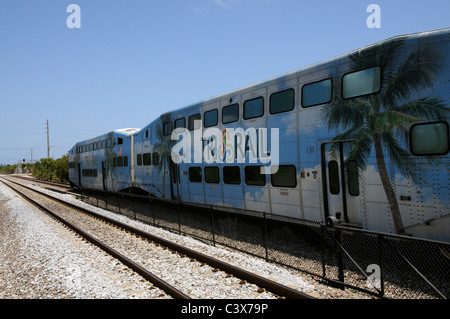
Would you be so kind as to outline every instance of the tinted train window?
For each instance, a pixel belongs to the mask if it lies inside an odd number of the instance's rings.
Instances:
[[[119,167],[123,167],[123,159],[120,155],[117,159],[117,166]]]
[[[153,161],[153,165],[159,165],[159,154],[158,152],[154,152],[153,155],[153,159],[152,157]]]
[[[123,138],[118,138],[118,145],[123,144]]]
[[[292,165],[282,165],[278,167],[278,171],[276,173],[272,174],[271,175],[271,181],[273,186],[278,187],[284,187],[295,188],[297,184],[296,168]]]
[[[424,123],[416,124],[411,127],[410,137],[411,151],[415,156],[446,155],[449,151],[449,126],[447,122],[434,122],[432,123]]]
[[[262,116],[264,113],[264,98],[260,97],[244,102],[244,119],[249,119]]]
[[[238,166],[226,166],[224,167],[223,168],[223,175],[224,183],[227,184],[241,184],[240,169]]]
[[[129,157],[125,156],[123,158],[123,166],[126,167],[128,166],[128,158]]]
[[[207,127],[216,126],[218,123],[218,110],[216,109],[214,110],[208,111],[204,113],[204,125],[205,129]]]
[[[142,154],[137,154],[137,165],[140,166],[142,165]]]
[[[163,134],[164,136],[171,135],[173,128],[173,124],[170,120],[169,122],[165,122],[163,125]]]
[[[225,124],[235,122],[239,120],[239,104],[234,104],[224,107],[222,110],[222,123]]]
[[[205,181],[208,183],[220,183],[219,168],[215,166],[211,167],[205,167]]]
[[[302,107],[308,107],[313,106],[330,102],[332,97],[332,82],[329,78],[325,80],[305,85],[302,88]]]
[[[188,128],[190,131],[198,129],[201,127],[200,124],[201,118],[200,114],[196,114],[191,116],[188,118]]]
[[[349,160],[347,164],[348,178],[348,185],[349,193],[354,196],[358,196],[359,194],[359,181],[358,166],[356,161],[354,160]]]
[[[202,182],[202,175],[201,168],[199,167],[190,167],[189,170],[189,178],[190,182]]]
[[[294,93],[294,89],[289,89],[287,90],[272,94],[270,97],[270,113],[273,114],[290,111],[293,110],[295,101]]]
[[[331,194],[332,194],[336,195],[340,193],[339,174],[339,169],[337,161],[330,161],[328,166],[329,174],[329,185]]]
[[[381,71],[380,67],[373,67],[371,68],[347,74],[343,76],[342,83],[342,95],[344,99],[346,99],[375,93],[379,91],[381,87]]]
[[[261,174],[261,166],[246,166],[245,169],[245,181],[247,185],[249,185],[264,186],[266,183],[266,179],[264,174]]]
[[[186,122],[185,118],[183,118],[175,120],[175,129],[178,128],[186,128]]]
[[[143,156],[143,163],[146,167],[147,166],[151,165],[151,153],[144,153]]]

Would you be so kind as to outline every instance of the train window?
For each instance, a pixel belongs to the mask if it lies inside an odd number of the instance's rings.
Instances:
[[[112,142],[111,138],[109,138],[107,139],[107,143],[106,147],[109,148],[111,147]]]
[[[381,86],[381,70],[379,66],[374,67],[355,72],[349,73],[343,76],[342,83],[342,97],[345,99],[376,93],[380,90]]]
[[[200,128],[200,122],[198,121],[201,121],[201,116],[200,114],[196,114],[191,116],[188,118],[188,128],[190,131],[195,130]]]
[[[201,167],[190,167],[189,170],[189,181],[192,182],[202,182],[202,176]]]
[[[116,167],[117,165],[117,161],[115,156],[113,159],[113,167]]]
[[[128,156],[124,156],[123,159],[123,165],[124,167],[128,167]]]
[[[173,130],[173,125],[172,121],[168,121],[163,124],[163,135],[166,136],[171,135]]]
[[[358,166],[356,160],[349,160],[347,164],[348,178],[348,185],[349,193],[354,196],[358,196],[359,194],[359,181]]]
[[[209,167],[205,167],[205,182],[210,183],[220,183],[219,168],[216,166],[207,166]]]
[[[332,98],[332,82],[329,78],[318,82],[307,84],[302,87],[302,107],[309,107],[330,102]]]
[[[186,128],[186,122],[185,118],[181,118],[176,120],[175,121],[175,129],[178,128]]]
[[[222,108],[222,123],[225,124],[235,122],[239,120],[239,104],[233,104]]]
[[[297,179],[296,170],[295,166],[291,165],[280,165],[277,172],[273,174],[271,174],[271,181],[273,186],[278,187],[282,187],[295,188],[297,184]]]
[[[264,186],[266,183],[266,179],[264,174],[261,174],[261,166],[246,166],[245,169],[245,181],[247,185]]]
[[[245,101],[244,104],[244,119],[249,119],[259,117],[263,115],[264,113],[264,99],[263,97],[259,97],[254,99]]]
[[[138,166],[142,166],[142,154],[137,154],[137,164]]]
[[[223,169],[223,175],[224,183],[227,184],[237,184],[237,185],[241,183],[240,170],[239,166],[224,166]]]
[[[422,123],[416,124],[411,127],[410,134],[410,140],[411,150],[412,154],[419,156],[446,155],[449,151],[449,126],[447,122],[441,121],[440,122]]]
[[[119,145],[123,144],[123,138],[118,138],[118,140],[117,144]]]
[[[106,148],[106,140],[102,140],[102,144],[101,145],[102,149]]]
[[[207,127],[216,126],[218,123],[218,110],[216,109],[212,110],[211,110],[204,113],[204,125],[205,129]]]
[[[332,194],[336,195],[340,193],[339,174],[339,170],[337,161],[330,161],[328,165],[329,177],[329,185],[331,194]]]
[[[273,114],[290,111],[294,109],[295,99],[295,93],[293,89],[288,89],[283,91],[275,93],[270,96],[270,113]]]
[[[145,138],[148,138],[149,136],[149,132],[147,129],[145,133]]]
[[[159,166],[159,154],[158,152],[154,152],[152,157],[153,157],[152,159],[153,165],[157,166],[158,164]]]
[[[120,155],[118,158],[117,156],[117,166],[119,167],[123,167],[123,159]]]
[[[143,165],[147,166],[151,165],[151,153],[144,153],[143,156]]]

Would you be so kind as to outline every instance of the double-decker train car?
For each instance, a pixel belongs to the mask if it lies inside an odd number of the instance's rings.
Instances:
[[[127,188],[132,184],[132,180],[134,175],[131,170],[133,159],[132,153],[133,135],[139,129],[121,129],[77,143],[69,152],[69,178],[71,185],[88,189],[110,191],[116,191]]]
[[[381,232],[404,234],[446,241],[450,241],[449,177],[450,28],[395,37],[295,71],[166,113],[142,129],[124,132],[117,131],[76,145],[70,152],[69,170],[71,182],[80,187],[114,191],[140,191],[151,196],[240,210],[252,210],[318,222],[329,221]],[[86,149],[86,145],[107,139],[110,135],[113,142],[100,149]],[[130,166],[118,166],[119,145]],[[83,175],[85,170],[96,177]],[[117,143],[120,137],[124,144]],[[96,168],[97,173],[88,171]]]

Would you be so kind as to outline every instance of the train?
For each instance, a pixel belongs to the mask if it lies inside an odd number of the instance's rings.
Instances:
[[[76,143],[69,152],[69,178],[72,186],[91,190],[132,193],[201,205],[212,205],[234,213],[253,211],[331,225],[341,225],[379,232],[450,242],[449,172],[450,28],[442,29],[397,36],[303,68],[164,113],[143,128],[119,129]]]

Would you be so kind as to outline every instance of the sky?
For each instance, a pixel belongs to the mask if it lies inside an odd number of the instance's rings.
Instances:
[[[64,155],[77,142],[121,128],[142,128],[165,112],[185,106],[328,59],[394,36],[450,27],[450,0],[418,0],[318,0],[314,1],[290,0],[0,0],[0,164],[13,164],[24,159],[28,161],[47,157],[47,119],[49,124],[50,156],[56,159]],[[367,9],[370,4],[376,4],[380,10],[378,28],[370,28],[366,20],[376,12]],[[79,11],[72,9],[71,4],[78,4]],[[79,27],[72,27],[78,21]]]

